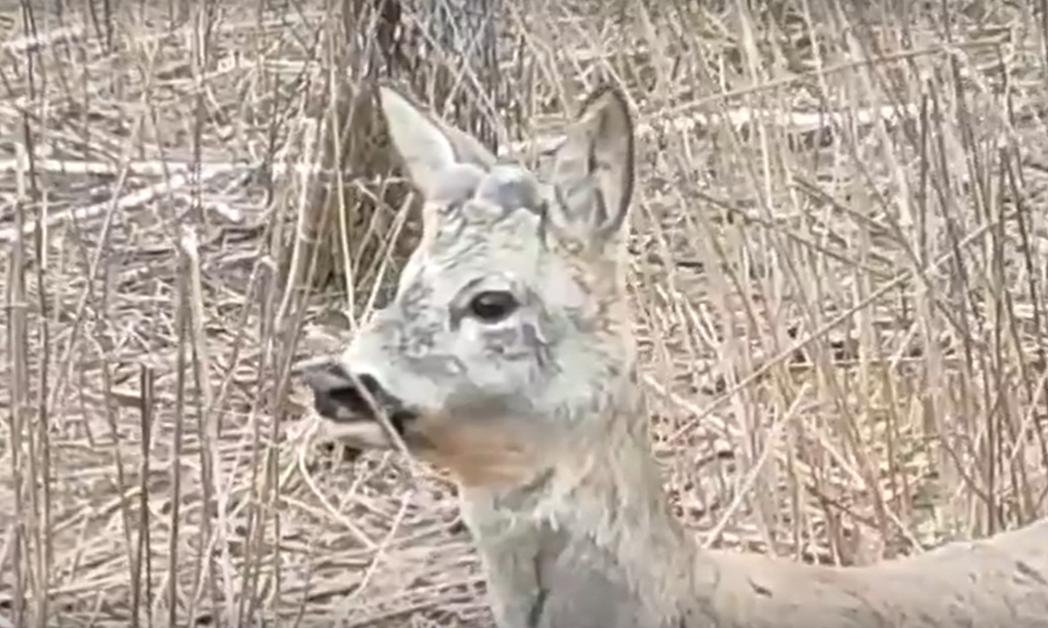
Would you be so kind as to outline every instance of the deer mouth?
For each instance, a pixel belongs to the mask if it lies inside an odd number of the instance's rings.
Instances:
[[[329,361],[314,366],[306,367],[302,373],[303,380],[313,391],[315,409],[320,416],[337,424],[346,425],[371,425],[377,427],[388,424],[402,437],[407,424],[417,418],[417,413],[407,408],[401,400],[387,391],[373,375],[367,373],[353,374],[337,361]]]

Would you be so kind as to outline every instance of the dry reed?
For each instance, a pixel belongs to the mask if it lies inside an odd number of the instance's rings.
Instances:
[[[216,625],[489,626],[478,565],[440,470],[409,467],[398,454],[361,455],[318,446],[319,427],[291,370],[297,361],[328,351],[383,299],[418,228],[410,195],[388,170],[381,144],[346,107],[366,102],[364,58],[378,64],[375,17],[338,21],[351,3],[249,3],[112,3],[113,12],[49,12],[28,2],[0,2],[0,275],[3,289],[0,409],[0,626]],[[1046,242],[1048,7],[1043,3],[840,3],[824,0],[761,2],[535,2],[503,5],[499,86],[513,102],[457,107],[458,120],[482,114],[504,148],[547,133],[600,80],[624,86],[640,121],[641,178],[634,224],[631,280],[648,386],[654,399],[653,434],[676,512],[703,542],[829,563],[862,564],[1020,525],[1048,513]],[[443,68],[446,89],[481,83],[454,59],[407,46],[412,72]],[[425,32],[405,1],[402,28]]]

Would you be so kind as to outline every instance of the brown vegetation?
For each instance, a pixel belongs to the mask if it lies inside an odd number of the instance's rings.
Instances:
[[[519,96],[520,129],[502,129],[508,144],[548,132],[601,79],[622,84],[638,119],[638,172],[631,277],[655,447],[675,514],[703,545],[773,554],[801,562],[862,565],[1020,526],[1048,513],[1045,370],[1045,148],[1046,12],[1042,3],[872,3],[860,12],[830,3],[541,3],[503,10],[505,83]],[[352,203],[370,199],[376,226],[354,204],[332,204],[341,274],[309,293],[310,281],[287,282],[292,253],[316,212],[316,191],[336,175],[324,170],[317,112],[334,111],[342,27],[316,3],[194,3],[186,14],[124,2],[116,13],[21,14],[18,3],[0,3],[0,329],[0,505],[0,571],[0,620],[29,625],[256,625],[266,618],[305,625],[340,617],[344,625],[490,625],[478,565],[445,478],[394,455],[354,457],[316,446],[316,423],[288,372],[295,361],[327,350],[385,297],[417,226],[407,203],[388,206],[384,175],[345,178]]]

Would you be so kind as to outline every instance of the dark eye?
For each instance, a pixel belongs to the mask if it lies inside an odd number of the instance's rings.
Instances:
[[[475,295],[470,302],[469,309],[472,315],[481,321],[487,323],[496,323],[506,318],[517,309],[518,303],[514,295],[507,291],[492,290],[481,292]]]

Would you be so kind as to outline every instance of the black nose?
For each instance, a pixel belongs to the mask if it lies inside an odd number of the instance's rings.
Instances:
[[[367,373],[360,373],[353,376],[340,362],[333,361],[306,368],[302,373],[303,380],[314,392],[314,407],[321,416],[337,422],[346,422],[376,420],[375,409],[386,414],[393,421],[397,431],[401,430],[403,420],[410,418],[401,401],[384,389],[375,377]]]

